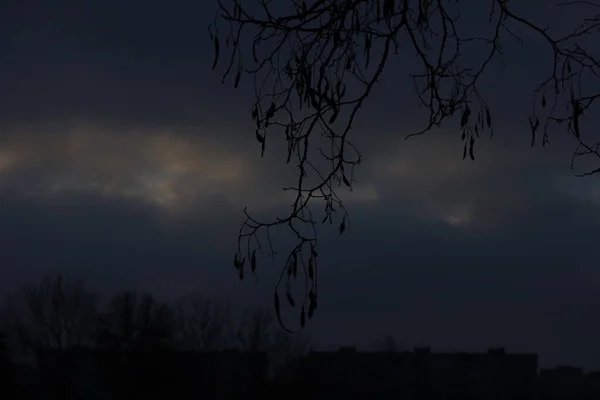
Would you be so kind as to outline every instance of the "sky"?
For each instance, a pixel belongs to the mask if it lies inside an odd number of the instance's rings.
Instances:
[[[244,206],[269,218],[285,209],[287,199],[280,190],[294,178],[294,166],[285,164],[286,153],[275,143],[261,159],[249,111],[254,97],[248,81],[235,91],[230,83],[221,86],[219,74],[211,71],[212,47],[207,29],[216,8],[211,0],[160,2],[97,0],[61,6],[59,1],[22,0],[0,5],[0,229],[1,295],[46,273],[62,272],[83,277],[90,285],[104,292],[132,288],[170,298],[196,290],[237,304],[270,307],[278,265],[264,261],[259,267],[258,280],[238,281],[232,260]],[[556,132],[549,148],[531,148],[527,119],[531,104],[531,91],[548,70],[547,54],[541,41],[527,36],[524,46],[510,40],[505,48],[506,69],[495,63],[482,83],[495,114],[496,136],[477,142],[476,161],[463,161],[459,126],[445,125],[427,135],[405,141],[404,137],[426,122],[406,77],[411,60],[395,58],[360,113],[351,137],[364,155],[353,194],[343,193],[350,216],[349,229],[339,238],[336,225],[320,227],[320,303],[309,333],[323,346],[355,344],[366,347],[391,334],[402,348],[429,345],[434,350],[484,351],[490,346],[539,353],[542,366],[568,364],[600,369],[600,268],[595,250],[600,233],[600,177],[574,178],[568,166],[575,144],[563,131]],[[568,24],[550,7],[523,10],[543,21]],[[597,115],[588,115],[590,127]]]

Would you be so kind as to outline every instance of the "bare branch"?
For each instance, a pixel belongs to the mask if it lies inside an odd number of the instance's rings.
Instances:
[[[222,304],[214,300],[198,294],[194,294],[189,296],[180,298],[174,306],[173,314],[173,320],[175,331],[177,336],[175,340],[178,348],[191,351],[217,351],[230,347],[232,340],[232,330],[231,309],[228,305]]]
[[[81,280],[69,279],[60,274],[44,277],[40,282],[26,285],[18,292],[13,294],[8,297],[4,306],[4,315],[6,328],[13,341],[17,341],[24,351],[31,351],[40,348],[70,348],[76,346],[89,345],[95,325],[97,313],[97,297],[95,293],[88,291]]]
[[[103,349],[145,351],[169,348],[172,344],[172,315],[167,305],[159,302],[151,295],[138,296],[134,291],[125,291],[116,294],[110,299],[107,309],[100,317],[96,334],[96,346]]]
[[[263,155],[272,132],[284,133],[288,144],[287,161],[296,163],[298,173],[295,185],[283,189],[295,194],[289,214],[267,221],[258,221],[245,209],[246,220],[240,229],[234,263],[241,279],[248,264],[255,273],[258,255],[275,256],[270,233],[275,228],[285,228],[297,238],[296,245],[287,256],[274,296],[276,316],[282,325],[279,292],[284,285],[288,302],[300,309],[300,327],[311,318],[318,304],[316,223],[337,223],[340,234],[347,228],[348,214],[337,192],[342,185],[352,190],[354,169],[361,161],[361,154],[351,141],[350,133],[360,108],[383,76],[389,61],[403,47],[411,51],[421,70],[412,75],[416,99],[429,113],[424,127],[406,137],[420,136],[456,116],[460,121],[463,158],[475,159],[475,145],[482,133],[494,134],[492,113],[478,85],[493,60],[501,60],[503,44],[510,40],[523,40],[513,32],[519,27],[542,38],[552,59],[551,75],[543,78],[534,95],[534,104],[530,121],[533,147],[541,136],[543,146],[549,143],[548,129],[551,124],[566,124],[567,131],[578,143],[572,160],[583,158],[600,158],[598,142],[587,132],[582,132],[582,120],[600,94],[592,89],[594,80],[600,78],[600,66],[590,49],[584,49],[580,39],[600,33],[600,3],[596,1],[572,1],[556,3],[557,7],[586,7],[588,16],[566,36],[554,35],[545,27],[522,16],[514,8],[516,3],[505,0],[487,0],[488,12],[468,17],[489,21],[491,33],[480,37],[463,35],[463,29],[472,23],[460,13],[466,2],[454,0],[326,0],[273,2],[266,0],[257,0],[252,6],[237,0],[219,1],[219,14],[209,29],[215,46],[215,69],[223,59],[225,66],[223,83],[231,76],[237,88],[245,75],[252,78],[257,97],[250,112],[256,128],[255,135]],[[302,302],[291,298],[290,285],[298,280],[306,282]],[[481,60],[474,61],[463,56],[464,48],[477,44]],[[317,216],[312,206],[319,203],[325,205],[321,216]],[[579,175],[597,174],[599,170],[593,169]]]

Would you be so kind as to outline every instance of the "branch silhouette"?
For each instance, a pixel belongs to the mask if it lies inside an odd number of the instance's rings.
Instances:
[[[40,281],[27,284],[6,298],[3,307],[3,325],[12,344],[18,343],[22,353],[34,352],[40,348],[55,348],[62,349],[89,344],[89,335],[94,331],[98,306],[98,299],[96,293],[88,289],[82,280],[70,278],[61,274],[44,276]]]
[[[361,164],[361,153],[351,142],[350,133],[360,109],[382,77],[390,60],[402,45],[409,48],[420,66],[420,72],[411,75],[416,99],[429,112],[423,128],[405,137],[420,136],[441,125],[452,117],[459,117],[464,158],[475,159],[475,144],[482,134],[494,135],[493,112],[477,87],[493,59],[502,60],[504,43],[508,40],[523,40],[514,32],[517,27],[543,39],[552,61],[549,77],[540,72],[540,83],[533,95],[533,106],[529,121],[532,145],[549,143],[549,127],[554,124],[563,125],[577,143],[570,167],[575,170],[577,160],[591,158],[600,161],[599,142],[591,132],[582,132],[581,122],[600,94],[592,89],[600,74],[600,64],[579,39],[600,34],[600,1],[576,1],[558,2],[553,6],[565,9],[583,8],[587,16],[568,35],[556,36],[547,28],[525,17],[507,0],[487,0],[489,10],[472,18],[488,21],[494,30],[490,36],[463,36],[461,27],[469,26],[470,20],[461,18],[461,7],[469,7],[468,2],[456,0],[327,0],[274,2],[259,0],[250,5],[240,0],[220,1],[218,14],[208,30],[214,43],[214,69],[223,64],[222,83],[231,78],[236,89],[245,76],[251,76],[256,98],[250,112],[256,128],[255,135],[263,156],[272,133],[283,130],[287,143],[287,162],[295,162],[298,169],[296,184],[283,189],[295,193],[289,214],[269,221],[260,221],[244,208],[245,220],[240,230],[234,263],[242,280],[248,264],[253,274],[257,266],[257,254],[272,258],[276,253],[271,240],[273,228],[286,228],[298,239],[284,262],[273,300],[278,319],[282,326],[279,292],[284,287],[289,304],[300,308],[300,328],[314,315],[318,297],[316,224],[336,222],[342,235],[350,218],[338,193],[342,185],[352,190],[355,168]],[[303,300],[297,303],[291,296],[290,285],[299,280],[298,269],[307,284]],[[480,45],[481,61],[466,60],[461,53],[467,44]],[[576,177],[600,173],[600,168],[577,172]],[[318,218],[313,206],[321,201],[325,208]]]

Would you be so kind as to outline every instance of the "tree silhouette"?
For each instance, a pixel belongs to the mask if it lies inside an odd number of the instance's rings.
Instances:
[[[235,331],[237,347],[243,351],[247,351],[262,352],[268,354],[271,360],[277,363],[285,363],[303,356],[307,354],[312,347],[312,342],[308,336],[299,332],[291,334],[282,328],[269,310],[257,308],[259,309],[245,309]]]
[[[55,348],[62,349],[89,344],[95,325],[97,313],[97,295],[88,289],[80,279],[70,279],[61,274],[44,276],[40,282],[24,285],[21,290],[9,296],[5,302],[3,316],[6,333],[9,342],[18,343],[23,351],[27,352],[39,348]]]
[[[175,333],[175,340],[177,348],[181,350],[198,351],[218,351],[232,346],[232,328],[231,310],[229,306],[197,293],[180,298],[173,307],[173,325]]]
[[[273,348],[273,324],[274,320],[272,315],[267,310],[259,309],[248,309],[243,312],[242,318],[236,332],[238,347],[245,351],[252,351],[271,352]]]
[[[266,356],[282,370],[288,361],[305,355],[310,348],[311,341],[303,334],[290,335],[281,329],[269,311],[260,309],[247,309],[239,321],[234,316],[230,306],[215,299],[195,293],[182,297],[171,306],[148,294],[141,295],[133,291],[121,291],[110,297],[104,307],[99,308],[96,294],[88,290],[81,280],[71,279],[59,274],[45,277],[39,282],[25,285],[21,290],[9,296],[4,305],[0,329],[0,391],[7,399],[33,395],[39,390],[53,398],[77,396],[81,393],[102,392],[115,398],[164,397],[188,389],[212,390],[213,386],[223,384],[241,391],[249,383],[236,381],[246,373],[244,365],[236,372],[230,371],[230,363],[236,360],[249,361],[251,372],[259,376],[268,370],[261,357]],[[11,359],[17,345],[35,352],[37,368],[29,371]],[[203,371],[216,369],[208,380],[198,380],[193,368]],[[24,383],[24,370],[38,381],[40,388]],[[208,354],[190,354],[193,352],[208,352]],[[20,358],[17,362],[30,361]]]
[[[400,47],[409,49],[421,70],[413,75],[415,101],[425,107],[429,115],[422,128],[406,137],[421,135],[457,117],[462,132],[463,158],[475,159],[475,144],[483,132],[493,135],[493,113],[477,85],[493,60],[502,58],[504,44],[515,39],[522,41],[514,32],[519,28],[541,38],[550,57],[549,73],[540,70],[539,86],[533,94],[533,110],[529,120],[532,146],[539,142],[544,146],[549,143],[549,127],[554,124],[562,125],[576,141],[571,168],[578,159],[600,160],[598,137],[582,128],[582,116],[590,113],[594,101],[600,97],[597,87],[600,65],[587,46],[595,40],[581,40],[593,35],[600,36],[600,3],[594,0],[553,2],[564,13],[574,10],[587,17],[578,21],[568,34],[554,33],[545,23],[529,20],[519,8],[519,3],[506,0],[486,0],[489,9],[474,8],[468,0],[293,0],[278,2],[258,0],[253,4],[239,0],[219,0],[219,13],[209,28],[214,45],[214,69],[224,59],[223,83],[230,77],[235,88],[249,75],[257,94],[250,114],[256,126],[255,136],[264,155],[267,143],[275,132],[285,136],[288,145],[287,162],[294,160],[298,168],[297,181],[284,189],[295,194],[290,213],[270,221],[258,221],[244,208],[246,219],[240,230],[234,262],[241,276],[248,265],[255,272],[257,252],[271,257],[276,253],[270,241],[271,229],[278,227],[290,230],[298,240],[284,264],[273,300],[279,317],[279,286],[296,281],[298,268],[311,284],[301,303],[300,326],[311,318],[317,305],[316,224],[337,221],[340,234],[347,228],[348,214],[338,194],[341,185],[352,189],[354,168],[361,163],[361,155],[350,139],[350,132],[359,110],[387,71],[386,67]],[[490,35],[468,36],[463,31],[478,21],[487,21],[493,29]],[[462,53],[470,46],[484,56],[478,61],[468,60]],[[313,198],[324,204],[324,214],[315,216]],[[600,173],[600,167],[578,172],[578,176]],[[468,7],[473,8],[468,16],[460,12]]]
[[[141,296],[132,291],[124,291],[114,295],[110,300],[106,311],[100,315],[95,339],[97,348],[116,351],[153,351],[171,348],[173,334],[172,315],[167,305],[159,302],[152,296],[148,294]]]

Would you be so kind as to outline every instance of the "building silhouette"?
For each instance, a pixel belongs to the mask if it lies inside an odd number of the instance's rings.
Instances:
[[[237,399],[246,397],[304,399],[323,396],[348,397],[367,396],[372,399],[435,400],[476,400],[531,399],[548,400],[579,399],[583,400],[600,399],[600,372],[584,373],[580,368],[562,367],[538,370],[538,355],[507,353],[501,348],[481,353],[451,352],[434,352],[427,348],[416,348],[410,352],[361,352],[352,347],[345,347],[335,351],[316,351],[296,360],[275,377],[269,377],[269,359],[264,353],[229,350],[216,352],[136,351],[78,349],[63,350],[43,349],[37,350],[37,369],[23,370],[17,365],[10,367],[5,362],[3,388],[0,398],[29,399],[39,398],[68,400],[91,399],[137,399],[160,398],[189,399]],[[18,395],[13,395],[15,388],[19,388]],[[9,377],[17,378],[11,383]]]
[[[535,399],[537,392],[537,376],[538,360],[536,354],[508,354],[502,349],[492,349],[486,353],[432,353],[429,348],[416,348],[414,352],[359,352],[352,348],[342,348],[335,352],[313,352],[297,366],[296,377],[296,386],[301,387],[304,395],[314,394],[346,396],[367,395],[371,398],[434,399]]]
[[[600,371],[586,373],[580,368],[569,366],[558,366],[560,367],[549,369],[541,369],[539,375],[539,391],[540,399],[549,400],[578,399],[600,399]]]

